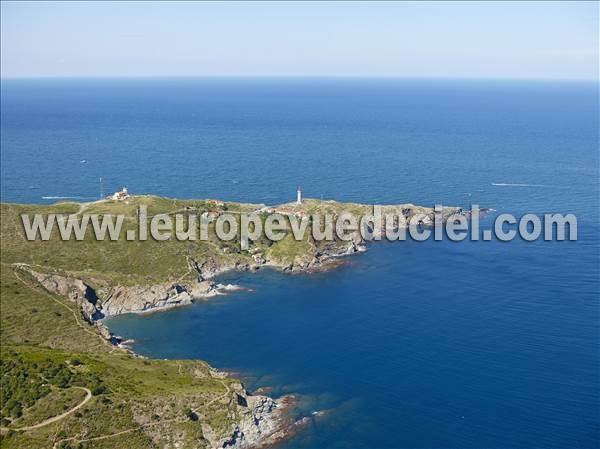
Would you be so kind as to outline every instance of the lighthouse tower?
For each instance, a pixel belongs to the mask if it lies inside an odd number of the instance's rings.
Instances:
[[[299,205],[302,203],[302,191],[300,186],[298,186],[297,189],[297,197],[296,204]]]

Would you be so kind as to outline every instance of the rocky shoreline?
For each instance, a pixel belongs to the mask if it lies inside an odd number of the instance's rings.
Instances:
[[[339,257],[365,251],[353,242],[346,250],[323,256],[312,263],[299,265],[279,264],[264,260],[255,260],[254,264],[219,265],[211,259],[200,264],[192,259],[188,260],[189,267],[196,273],[196,279],[191,283],[168,283],[152,285],[122,286],[108,286],[95,289],[83,280],[64,273],[54,272],[50,273],[23,263],[13,264],[14,269],[28,276],[50,293],[66,297],[78,305],[82,318],[89,324],[95,327],[104,339],[135,357],[144,357],[135,353],[129,346],[133,341],[112,333],[104,322],[105,318],[127,313],[153,313],[191,304],[195,301],[208,299],[242,289],[240,286],[213,282],[214,277],[229,271],[254,271],[267,267],[289,273],[312,272],[328,270],[341,264]],[[263,394],[250,394],[238,380],[230,398],[224,398],[229,402],[234,401],[239,414],[239,421],[225,436],[216,434],[205,424],[202,429],[205,437],[213,448],[227,448],[236,449],[259,448],[273,445],[292,436],[311,421],[309,417],[293,419],[292,411],[296,401],[292,394],[275,399]],[[212,369],[213,374],[218,377],[230,377],[229,373]]]
[[[29,276],[50,293],[66,297],[78,305],[83,319],[91,325],[95,326],[104,339],[135,357],[144,357],[135,353],[127,344],[134,342],[113,334],[103,322],[103,318],[124,313],[147,313],[190,304],[197,299],[205,299],[234,290],[239,290],[238,286],[218,284],[205,280],[199,282],[191,289],[179,284],[167,284],[148,287],[141,291],[139,287],[116,287],[111,290],[105,304],[109,302],[109,307],[99,307],[97,292],[81,280],[59,274],[50,274],[37,271],[27,264],[14,264],[13,268],[21,273]],[[294,420],[291,412],[295,403],[295,396],[288,395],[275,399],[263,394],[250,394],[240,380],[232,384],[230,395],[223,398],[224,404],[233,404],[238,412],[238,421],[229,434],[217,434],[207,424],[202,424],[203,434],[213,448],[227,448],[236,449],[259,448],[272,445],[290,437],[307,422],[305,418]],[[212,375],[217,378],[231,377],[230,373],[211,369]],[[128,299],[141,296],[128,307],[124,307]],[[152,299],[152,307],[142,307],[147,299]]]
[[[186,282],[180,281],[149,285],[104,285],[95,289],[88,283],[83,280],[64,273],[48,273],[23,263],[12,264],[15,268],[25,272],[49,292],[67,297],[79,305],[82,317],[89,323],[96,326],[102,336],[113,344],[134,353],[127,345],[133,342],[113,334],[103,322],[103,319],[127,313],[141,314],[158,312],[191,304],[196,301],[203,300],[243,289],[239,285],[216,283],[213,278],[230,271],[256,271],[262,268],[271,268],[286,273],[307,273],[328,271],[343,264],[342,259],[348,256],[362,253],[368,251],[367,242],[358,234],[353,241],[337,241],[327,242],[318,248],[312,247],[312,257],[287,261],[268,260],[260,253],[255,253],[247,260],[237,260],[223,263],[214,258],[210,258],[200,261],[188,256],[187,261],[189,273],[193,274],[194,280]],[[458,208],[449,208],[445,211],[444,220],[452,213],[463,212]],[[385,228],[371,230],[380,240],[385,233]],[[424,226],[432,226],[433,221],[429,220]],[[482,216],[488,210],[482,208]]]
[[[209,441],[212,447],[237,449],[250,448],[261,448],[275,444],[291,437],[306,423],[306,419],[294,420],[291,413],[296,401],[293,395],[284,396],[275,400],[267,396],[259,395],[251,395],[246,392],[236,393],[238,409],[242,409],[239,424],[234,427],[230,435],[224,438],[212,438],[209,429],[203,428],[203,432]]]
[[[13,264],[13,268],[28,275],[49,293],[69,298],[78,305],[83,319],[88,323],[96,327],[99,333],[105,340],[137,357],[142,357],[135,353],[130,346],[134,341],[112,333],[104,322],[104,319],[128,313],[141,314],[155,313],[192,304],[197,301],[208,300],[217,296],[245,289],[240,285],[218,283],[213,281],[215,277],[230,271],[256,271],[262,268],[271,268],[290,273],[305,273],[331,270],[342,263],[338,257],[360,252],[358,249],[349,250],[341,254],[329,257],[317,263],[294,266],[278,264],[263,260],[253,264],[241,264],[219,265],[210,259],[200,264],[192,259],[188,260],[189,267],[197,273],[195,281],[189,282],[170,282],[162,284],[125,286],[108,286],[95,289],[83,280],[63,273],[48,273],[24,263]]]
[[[244,449],[249,448],[255,449],[269,446],[291,437],[306,422],[305,418],[294,420],[291,412],[296,403],[296,396],[288,395],[276,399],[260,394],[250,394],[240,381],[234,383],[229,395],[223,398],[223,404],[234,405],[238,413],[238,422],[231,430],[224,435],[218,435],[206,424],[202,425],[203,435],[208,440],[211,447],[218,448]],[[229,373],[218,371],[213,371],[214,377],[230,377]]]
[[[230,248],[226,247],[221,248],[223,254],[216,253],[199,260],[191,256],[185,256],[188,270],[187,281],[179,280],[153,284],[127,285],[114,284],[107,280],[99,281],[74,276],[68,272],[53,270],[49,272],[47,268],[19,263],[13,265],[31,276],[49,292],[68,297],[80,306],[83,318],[91,324],[96,324],[106,318],[128,313],[148,313],[188,305],[198,300],[204,300],[242,288],[236,285],[216,283],[213,278],[229,271],[254,271],[264,268],[272,268],[287,273],[305,273],[325,271],[332,269],[342,264],[341,258],[367,251],[367,243],[358,232],[352,241],[337,240],[317,242],[309,238],[307,245],[300,255],[285,257],[275,257],[263,248],[259,247],[249,250],[245,256],[238,254],[230,254]],[[412,205],[402,206],[383,206],[384,212],[402,213],[406,217],[410,218],[423,208]],[[444,208],[442,220],[446,221],[451,214],[458,213],[471,217],[460,208]],[[278,213],[290,215],[304,212],[294,212],[297,206],[283,205],[275,209]],[[382,240],[387,230],[383,227],[368,230],[376,240]],[[424,226],[431,227],[434,221],[432,209],[428,209],[422,221]],[[322,204],[332,205],[343,206],[334,202],[326,202]]]

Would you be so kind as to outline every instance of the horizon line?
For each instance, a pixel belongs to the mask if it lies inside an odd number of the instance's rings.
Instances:
[[[25,80],[86,80],[148,79],[332,79],[397,80],[445,80],[498,81],[536,81],[549,82],[553,81],[568,82],[600,82],[600,75],[595,78],[573,77],[551,78],[541,77],[527,77],[509,76],[505,77],[485,76],[443,76],[427,75],[419,76],[391,75],[362,75],[358,74],[342,75],[325,75],[291,74],[282,75],[278,74],[257,74],[253,75],[247,74],[183,75],[163,75],[142,74],[138,75],[36,75],[14,76],[0,76],[0,81]]]

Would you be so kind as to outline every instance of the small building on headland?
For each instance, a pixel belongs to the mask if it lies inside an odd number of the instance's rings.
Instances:
[[[118,191],[113,194],[111,198],[113,200],[120,201],[128,199],[130,196],[127,187],[123,187],[121,191]]]
[[[297,195],[296,204],[298,205],[302,204],[302,191],[300,186],[298,186],[297,189]]]
[[[226,206],[224,205],[226,204],[222,201],[213,199],[208,199],[207,198],[206,203],[213,206],[222,207]]]

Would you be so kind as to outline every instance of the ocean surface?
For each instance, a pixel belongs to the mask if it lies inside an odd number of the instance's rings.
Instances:
[[[367,253],[350,258],[344,267],[322,274],[286,275],[271,271],[226,274],[222,279],[250,289],[160,314],[118,317],[107,322],[114,332],[137,340],[133,349],[145,355],[163,358],[199,358],[240,375],[248,388],[273,387],[272,394],[298,394],[297,416],[313,416],[310,424],[282,448],[600,448],[599,116],[597,83],[516,81],[438,80],[291,79],[226,79],[2,80],[1,161],[2,201],[48,203],[63,198],[84,201],[99,197],[101,176],[105,194],[127,186],[131,192],[187,198],[212,198],[273,204],[293,200],[297,184],[309,197],[373,203],[412,203],[468,206],[473,203],[496,210],[481,226],[491,228],[494,213],[574,213],[578,220],[578,242],[433,242],[372,243]],[[310,414],[324,409],[323,417]]]

